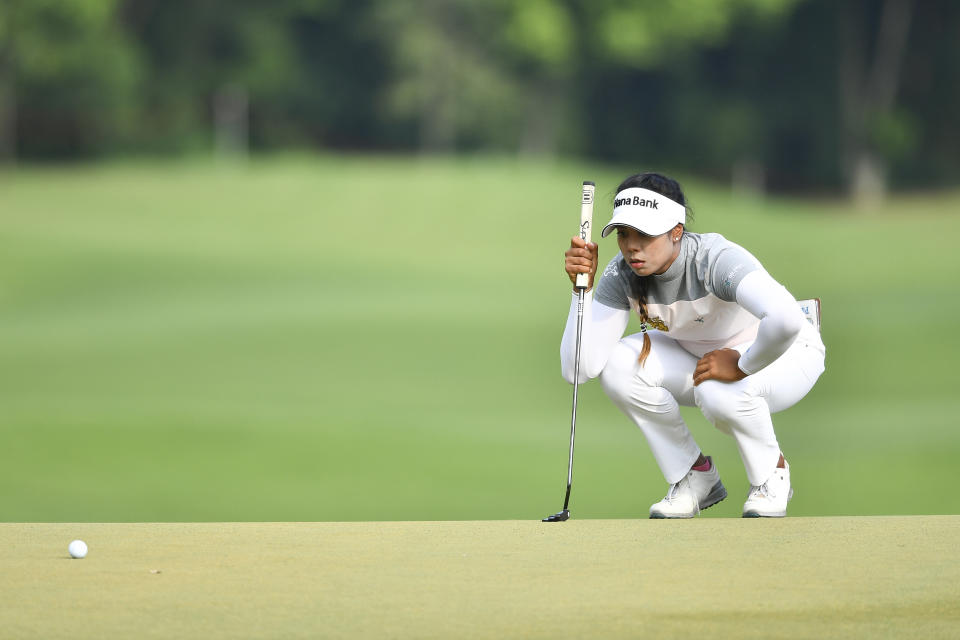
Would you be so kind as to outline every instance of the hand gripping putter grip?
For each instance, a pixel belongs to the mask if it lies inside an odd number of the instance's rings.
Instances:
[[[569,519],[570,513],[568,509],[572,482],[572,472],[575,436],[579,375],[583,312],[584,304],[584,293],[589,284],[589,274],[577,274],[575,284],[578,294],[575,357],[575,371],[573,387],[573,394],[567,480],[563,509],[559,512],[543,519],[542,522],[561,522]],[[580,224],[579,236],[587,243],[591,243],[591,232],[595,187],[594,181],[585,181],[582,188]]]

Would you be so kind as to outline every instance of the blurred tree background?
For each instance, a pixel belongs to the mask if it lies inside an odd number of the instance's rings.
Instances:
[[[727,181],[744,190],[846,192],[860,198],[881,198],[888,188],[926,188],[954,184],[960,168],[960,63],[960,4],[947,0],[661,0],[273,0],[0,0],[0,162],[57,160],[127,154],[181,154],[214,148],[225,154],[296,147],[347,150],[450,152],[485,151],[545,156],[564,155],[671,167]]]

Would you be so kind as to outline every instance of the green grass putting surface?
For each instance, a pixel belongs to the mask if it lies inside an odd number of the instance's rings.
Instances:
[[[0,629],[10,638],[218,637],[686,637],[707,632],[713,637],[954,637],[960,621],[960,516],[800,518],[777,520],[703,519],[689,521],[573,520],[560,524],[519,521],[335,523],[1,524],[1,532]],[[66,547],[73,538],[85,539],[91,551],[84,560],[70,560]]]

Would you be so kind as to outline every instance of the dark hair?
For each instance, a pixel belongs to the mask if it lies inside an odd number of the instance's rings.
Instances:
[[[617,193],[629,188],[643,188],[660,194],[672,200],[685,207],[689,218],[693,216],[680,185],[676,180],[655,172],[646,172],[632,175],[623,180],[617,188]],[[651,342],[647,332],[647,325],[650,321],[646,307],[646,293],[643,278],[636,277],[630,279],[632,283],[633,293],[637,300],[639,314],[641,318],[641,331],[643,335],[643,345],[638,360],[642,366],[648,356],[651,349]]]

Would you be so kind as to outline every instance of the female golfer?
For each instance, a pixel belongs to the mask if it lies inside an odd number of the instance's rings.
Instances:
[[[585,296],[579,382],[599,376],[606,394],[642,431],[670,488],[664,498],[650,507],[650,518],[690,518],[727,497],[714,461],[703,454],[681,416],[679,406],[697,406],[712,424],[735,439],[751,488],[743,508],[743,517],[784,517],[792,494],[789,469],[774,432],[771,414],[790,407],[806,395],[824,370],[825,349],[817,329],[805,318],[793,296],[768,274],[752,254],[718,234],[686,232],[686,200],[677,181],[653,172],[630,176],[618,186],[611,222],[602,229],[603,238],[615,230],[620,251],[606,266],[594,294]],[[565,254],[565,269],[572,282],[580,272],[590,274],[590,292],[597,272],[598,246],[575,236]],[[572,384],[574,371],[577,297],[575,293],[561,344],[562,375]],[[641,333],[624,337],[631,309],[641,317]]]

